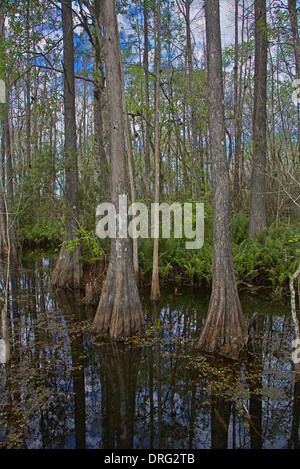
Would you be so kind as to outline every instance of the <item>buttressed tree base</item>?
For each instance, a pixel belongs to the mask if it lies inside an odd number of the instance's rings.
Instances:
[[[120,234],[120,227],[118,227],[116,238],[111,240],[110,259],[107,275],[103,285],[99,303],[92,327],[94,333],[107,333],[111,339],[116,340],[122,337],[131,335],[143,329],[144,325],[144,318],[135,276],[133,264],[132,246],[130,238],[122,238]],[[118,27],[115,9],[115,2],[111,0],[103,0],[102,7],[104,34],[105,60],[107,74],[107,102],[110,119],[109,127],[110,174],[111,200],[119,213],[119,196],[127,193],[127,167],[126,162],[124,117],[122,111],[122,81]]]

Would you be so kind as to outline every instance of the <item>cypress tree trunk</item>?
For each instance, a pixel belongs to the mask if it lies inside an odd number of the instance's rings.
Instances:
[[[241,93],[241,80],[239,76],[239,56],[238,52],[239,46],[238,29],[239,7],[239,0],[235,0],[235,53],[234,76],[234,136],[235,136],[234,153],[233,185],[233,201],[232,199],[233,209],[237,212],[239,212],[240,206],[240,179],[241,145],[242,130]],[[241,52],[241,64],[243,60]],[[240,74],[241,76],[241,69]]]
[[[104,69],[103,38],[101,28],[102,23],[100,5],[100,0],[95,0],[93,9],[89,3],[90,12],[92,19],[95,35],[94,58],[94,141],[98,166],[97,167],[98,177],[97,181],[101,186],[101,196],[106,200],[109,196],[109,162],[106,154],[107,138],[106,117],[105,113],[106,109],[105,76]]]
[[[266,0],[255,0],[254,4],[255,8],[255,66],[254,89],[253,135],[253,161],[251,183],[250,218],[249,221],[249,235],[253,237],[267,227],[266,214],[265,180],[266,162],[266,97],[267,75],[267,43],[266,22]]]
[[[292,35],[293,39],[293,44],[295,59],[296,66],[297,78],[300,79],[300,43],[298,29],[298,24],[296,6],[296,0],[288,0],[288,5]]]
[[[116,238],[111,240],[110,260],[107,275],[103,286],[99,303],[93,323],[92,328],[95,333],[108,333],[111,339],[116,340],[122,337],[131,335],[141,330],[144,326],[144,319],[133,266],[131,239],[122,237],[118,226]],[[125,140],[125,132],[122,103],[122,70],[118,28],[114,0],[102,0],[101,4],[103,17],[104,35],[105,60],[107,83],[107,100],[109,120],[110,179],[111,187],[111,200],[120,216],[123,217],[119,210],[119,195],[127,195],[127,174]]]
[[[195,103],[194,92],[195,84],[194,86],[193,56],[192,41],[191,22],[190,17],[192,0],[177,0],[177,5],[185,20],[186,32],[186,55],[188,74],[188,97],[190,112],[190,125],[191,143],[191,147],[193,158],[193,163],[196,169],[195,176],[197,185],[196,186],[196,197],[200,199],[201,195],[202,175],[201,173],[202,169],[197,146],[198,135],[196,118]]]
[[[16,221],[13,208],[14,200],[14,191],[13,176],[12,157],[9,118],[9,79],[6,68],[4,65],[3,74],[0,78],[3,80],[2,85],[2,94],[0,104],[0,130],[1,134],[0,139],[1,144],[0,151],[0,164],[1,162],[0,179],[0,250],[1,254],[8,254],[12,263],[16,264],[19,262],[19,258],[21,247],[15,225]],[[4,63],[6,62],[5,53],[5,13],[0,9],[0,45],[3,46],[4,59]]]
[[[149,110],[150,108],[149,85],[149,61],[148,57],[149,53],[148,38],[148,0],[144,0],[143,6],[144,8],[144,51],[143,62],[145,81],[145,103],[146,107],[145,111],[146,121],[146,126],[145,149],[144,153],[145,163],[145,175],[146,195],[147,203],[150,208],[151,190],[150,188],[151,184],[151,174],[150,153],[151,139],[150,135],[151,133],[150,114]]]
[[[158,209],[160,189],[160,141],[159,143],[160,137],[159,127],[160,117],[159,107],[160,97],[160,78],[161,56],[161,40],[160,36],[161,32],[161,5],[160,0],[157,0],[157,14],[155,32],[156,36],[155,45],[155,95],[154,99],[155,103],[154,108],[155,147],[155,171],[154,194],[155,209],[154,216],[154,233],[155,231],[153,250],[153,266],[152,273],[151,296],[151,300],[156,301],[160,301],[159,273],[158,262],[159,220],[159,213]]]
[[[292,35],[293,39],[293,45],[295,60],[297,79],[300,80],[300,43],[298,29],[298,22],[296,6],[296,0],[288,0],[288,5]],[[300,127],[299,110],[300,108],[298,103],[298,151],[300,154]]]
[[[212,290],[206,322],[198,343],[199,348],[204,348],[211,352],[216,352],[234,358],[238,356],[239,352],[245,341],[245,326],[236,283],[232,251],[230,221],[229,179],[226,158],[224,112],[224,103],[222,73],[221,38],[220,33],[219,0],[205,0],[205,6],[208,64],[208,84],[209,122],[211,146],[212,183],[213,195],[213,277]]]
[[[62,17],[63,39],[64,61],[64,107],[65,129],[65,192],[67,211],[65,225],[65,230],[66,234],[54,269],[51,278],[51,283],[58,287],[79,287],[82,279],[82,267],[79,260],[80,256],[80,247],[76,245],[70,249],[68,243],[76,238],[79,227],[78,222],[79,211],[78,210],[78,184],[77,151],[76,124],[75,115],[75,94],[74,61],[73,26],[72,15],[72,0],[65,0],[60,3],[62,3]]]

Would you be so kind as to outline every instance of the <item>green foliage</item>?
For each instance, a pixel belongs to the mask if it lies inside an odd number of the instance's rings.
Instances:
[[[273,222],[266,231],[262,232],[255,240],[248,236],[248,227],[249,219],[246,213],[241,212],[232,216],[232,244],[237,283],[245,286],[270,285],[280,293],[288,286],[289,276],[295,271],[300,259],[299,236],[300,229],[299,223],[290,224],[284,221]],[[212,218],[210,213],[206,215],[205,230],[205,238],[203,247],[198,250],[185,250],[184,239],[160,239],[159,246],[159,270],[162,281],[167,279],[190,284],[196,284],[200,281],[204,281],[209,285],[212,279],[212,261],[213,255],[212,232]],[[139,239],[139,255],[140,271],[143,275],[152,273],[153,240]]]
[[[65,169],[63,123],[63,91],[61,73],[50,66],[57,63],[61,52],[61,10],[53,7],[52,2],[2,0],[2,10],[7,15],[5,43],[0,43],[0,77],[7,76],[11,105],[12,152],[14,201],[13,212],[21,241],[29,241],[38,244],[62,242],[66,210],[65,201]],[[159,243],[159,269],[161,278],[196,284],[200,279],[211,283],[213,247],[211,192],[211,165],[208,133],[207,73],[205,57],[193,60],[193,95],[189,93],[189,73],[186,54],[180,52],[186,41],[186,26],[183,16],[175,14],[177,1],[162,2],[161,44],[162,48],[160,114],[160,187],[162,200],[172,202],[194,202],[200,180],[201,186],[201,199],[205,204],[205,245],[199,250],[186,250],[183,239],[161,239]],[[273,168],[268,167],[267,184],[276,184],[277,178],[280,189],[291,186],[286,193],[297,194],[297,166],[298,110],[292,99],[294,70],[294,55],[288,10],[277,0],[268,15],[268,36],[274,48],[273,59],[268,66],[268,144]],[[146,199],[145,174],[146,119],[153,126],[155,79],[153,75],[155,2],[148,0],[149,89],[149,108],[146,107],[145,71],[143,61],[144,34],[143,23],[145,5],[141,2],[117,0],[117,10],[126,19],[120,29],[127,105],[132,133],[131,138],[136,194],[137,199]],[[79,207],[81,232],[67,244],[67,249],[72,250],[80,243],[83,259],[93,261],[102,258],[109,248],[109,241],[101,241],[94,235],[96,206],[103,200],[109,199],[109,169],[101,162],[94,142],[93,83],[76,79],[78,143]],[[232,241],[237,283],[251,285],[268,282],[275,288],[284,288],[299,259],[299,224],[282,221],[272,223],[266,231],[253,240],[248,235],[248,216],[244,211],[232,216]],[[245,33],[237,48],[233,43],[223,49],[224,93],[226,128],[235,149],[234,107],[235,62],[238,58],[238,91],[242,114],[242,158],[240,194],[240,208],[249,207],[249,184],[247,167],[251,165],[253,150],[252,134],[253,92],[254,29],[245,23]],[[80,28],[74,30],[76,72],[78,76],[95,77],[88,35]],[[153,240],[139,239],[139,262],[141,275],[150,275],[152,270]],[[289,201],[277,199],[277,188],[271,191],[266,187],[268,216],[273,217],[289,208]],[[150,186],[154,181],[154,134],[150,131]],[[199,161],[193,157],[191,135],[192,125],[196,126],[199,155]],[[233,159],[228,147],[228,168],[233,182]],[[192,103],[195,118],[192,124]]]
[[[73,239],[68,241],[66,240],[61,243],[60,246],[65,246],[66,250],[70,252],[74,251],[75,247],[80,247],[81,251],[81,260],[92,263],[99,260],[103,260],[106,254],[107,244],[103,243],[103,246],[100,245],[100,240],[93,233],[89,233],[83,230],[79,230],[73,238]]]
[[[295,271],[300,259],[299,242],[299,222],[292,224],[283,221],[273,222],[273,223],[254,240],[246,235],[240,242],[233,242],[233,251],[236,274],[238,282],[252,284],[256,282],[271,284],[275,288],[283,289],[287,284],[290,275]]]
[[[39,222],[21,229],[20,230],[20,234],[22,238],[34,243],[38,244],[49,243],[55,243],[58,241],[60,233],[59,232],[59,227],[49,219],[43,218]]]
[[[232,217],[231,224],[231,228],[232,240],[233,244],[237,244],[241,242],[243,240],[247,238],[248,234],[248,230],[249,220],[248,215],[244,212],[239,212],[238,214],[234,213]]]

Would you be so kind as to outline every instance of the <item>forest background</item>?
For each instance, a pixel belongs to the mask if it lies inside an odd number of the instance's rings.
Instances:
[[[157,29],[156,0],[118,0],[117,5],[129,131],[127,146],[131,201],[140,201],[148,204],[154,200],[155,170],[155,119],[157,102],[155,98],[155,46],[159,30],[161,49],[159,116],[159,202],[203,202],[205,207],[205,238],[203,247],[197,251],[185,250],[185,239],[159,239],[159,273],[161,282],[169,280],[189,284],[212,284],[212,201],[207,92],[212,83],[208,83],[203,2],[196,0],[161,1],[161,28]],[[254,2],[249,0],[221,1],[223,76],[227,162],[230,180],[232,218],[231,222],[233,253],[237,283],[255,289],[261,285],[272,285],[274,294],[282,294],[299,263],[299,203],[300,105],[293,99],[297,75],[295,37],[288,4],[294,3],[299,18],[300,6],[297,2],[267,1],[267,41],[267,144],[264,193],[268,226],[252,236],[249,232],[251,177],[253,166],[253,138],[255,47]],[[48,248],[55,252],[63,242],[67,209],[66,180],[67,159],[64,150],[63,54],[62,47],[61,3],[56,1],[24,0],[17,2],[2,0],[0,8],[0,78],[6,82],[6,103],[1,112],[1,251],[19,245],[25,248]],[[100,1],[72,1],[74,27],[78,192],[79,208],[77,236],[67,243],[67,250],[73,250],[80,244],[82,261],[94,265],[107,261],[110,241],[97,239],[95,212],[98,204],[109,199],[108,119],[106,111],[105,68],[101,58],[101,31],[98,20]],[[153,264],[153,240],[138,239],[138,268],[141,281],[149,279]]]

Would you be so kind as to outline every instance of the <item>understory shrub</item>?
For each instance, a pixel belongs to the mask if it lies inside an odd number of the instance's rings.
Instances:
[[[248,285],[269,285],[280,290],[286,288],[288,284],[289,277],[296,269],[300,260],[300,249],[299,244],[300,222],[291,223],[287,220],[275,221],[254,240],[248,234],[248,216],[244,213],[232,215],[232,247],[237,283]],[[212,259],[213,253],[212,230],[212,221],[210,217],[206,220],[204,244],[200,250],[185,250],[185,239],[160,239],[159,246],[159,269],[161,278],[187,282],[193,284],[202,281],[210,285],[212,278]],[[139,260],[140,270],[142,274],[152,273],[153,240],[141,239],[139,243]]]

